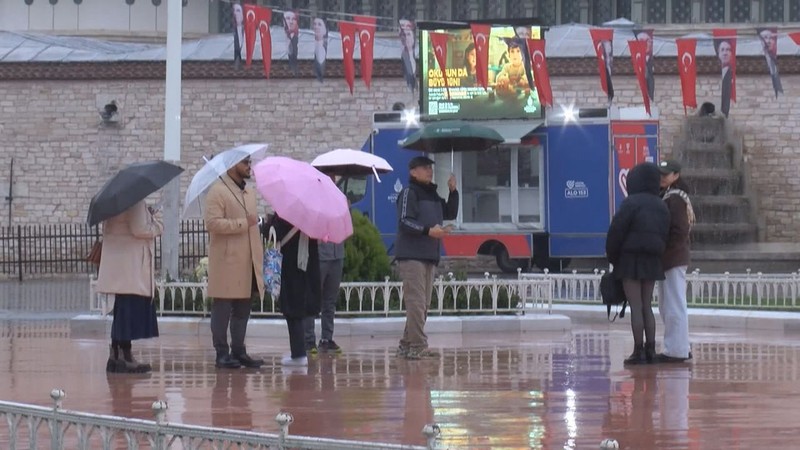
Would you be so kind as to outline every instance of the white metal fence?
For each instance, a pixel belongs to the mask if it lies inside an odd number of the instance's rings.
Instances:
[[[552,305],[550,280],[502,279],[488,275],[482,279],[456,280],[449,276],[437,278],[434,283],[433,302],[428,312],[433,315],[458,314],[497,314],[520,313],[536,311],[549,312]],[[342,313],[356,316],[389,316],[402,314],[404,310],[402,282],[391,281],[387,278],[384,282],[347,282],[340,285],[347,306],[338,310]],[[160,282],[156,284],[159,315],[195,315],[204,316],[210,313],[206,282]],[[113,296],[96,293],[96,280],[90,279],[90,309],[105,314],[113,308]],[[268,297],[261,300],[251,315],[264,317],[280,315],[277,302]]]
[[[487,274],[480,279],[457,280],[450,277],[439,277],[435,282],[430,314],[435,315],[458,314],[501,314],[539,311],[550,313],[553,303],[574,303],[601,304],[599,287],[602,270],[586,274],[520,273],[516,279],[503,279]],[[780,274],[745,273],[741,274],[704,274],[696,271],[687,275],[687,300],[690,307],[736,308],[788,310],[800,309],[800,273]],[[402,314],[404,310],[402,282],[387,280],[380,282],[349,282],[340,284],[346,307],[338,309],[342,313],[354,316],[389,316]],[[160,315],[208,315],[210,306],[206,282],[157,282],[157,298]],[[107,314],[113,307],[113,297],[97,293],[94,278],[90,282],[90,310]],[[267,297],[259,302],[253,316],[280,316],[276,302]],[[653,295],[657,304],[658,288]]]
[[[289,435],[288,429],[293,420],[291,414],[281,412],[275,418],[280,430],[278,434],[268,434],[245,431],[167,423],[166,418],[167,403],[162,401],[155,401],[152,406],[155,416],[154,421],[118,417],[63,410],[62,405],[65,394],[63,390],[55,389],[50,392],[55,405],[51,408],[0,401],[0,415],[9,426],[8,441],[0,437],[0,447],[10,450],[48,448],[52,450],[94,450],[99,448],[106,450],[125,448],[131,450],[146,448],[157,450],[176,449],[247,449],[356,450],[383,449],[429,450],[435,448],[440,432],[438,425],[426,425],[421,432],[425,437],[427,443],[426,447],[395,444],[296,436]]]

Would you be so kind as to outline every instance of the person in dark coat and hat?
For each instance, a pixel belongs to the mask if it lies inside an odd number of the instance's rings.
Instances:
[[[625,360],[625,364],[641,364],[655,361],[655,335],[656,325],[652,307],[652,296],[656,280],[665,280],[662,260],[668,236],[670,220],[670,213],[660,196],[661,171],[655,163],[643,163],[634,167],[627,176],[628,197],[623,201],[614,217],[607,233],[606,252],[609,261],[614,267],[614,275],[623,282],[623,288],[631,308],[631,326],[634,339],[634,350],[630,357]]]
[[[304,341],[304,319],[308,317],[315,317],[320,313],[321,305],[320,264],[317,240],[310,238],[287,221],[276,215],[266,227],[268,231],[269,225],[274,226],[277,239],[280,243],[290,235],[286,242],[282,244],[280,249],[283,256],[281,268],[281,286],[279,299],[280,309],[287,322],[290,341],[291,354],[286,356],[282,360],[283,366],[306,366],[308,362],[306,349]]]

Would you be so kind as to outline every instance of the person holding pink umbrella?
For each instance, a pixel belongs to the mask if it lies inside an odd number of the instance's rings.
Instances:
[[[321,299],[320,270],[318,241],[324,242],[341,243],[353,233],[352,222],[346,197],[329,177],[308,163],[285,157],[267,157],[254,167],[257,191],[270,203],[277,216],[265,228],[274,226],[283,256],[281,271],[281,288],[279,298],[281,311],[286,319],[290,338],[291,355],[283,358],[282,364],[286,366],[304,366],[308,364],[304,332],[304,319],[315,316],[320,313]]]

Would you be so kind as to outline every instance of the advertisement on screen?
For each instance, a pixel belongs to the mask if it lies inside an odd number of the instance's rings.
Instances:
[[[488,39],[487,90],[478,82],[475,46],[471,30],[467,28],[459,29],[422,30],[420,46],[421,74],[421,113],[431,120],[465,119],[470,120],[515,119],[537,119],[542,117],[542,110],[533,81],[526,41],[527,37],[537,39],[541,37],[541,29],[537,26],[493,26]],[[430,32],[447,34],[446,61],[447,87],[432,47]]]

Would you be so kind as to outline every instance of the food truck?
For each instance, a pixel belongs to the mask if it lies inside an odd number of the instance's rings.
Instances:
[[[468,72],[454,67],[469,59],[471,36],[469,29],[448,29],[447,61],[448,87],[440,80],[442,73],[431,54],[428,30],[420,30],[422,79],[420,109],[416,114],[408,111],[374,112],[372,129],[361,150],[386,158],[395,171],[362,181],[346,180],[344,188],[354,206],[366,214],[379,230],[388,251],[392,255],[398,221],[395,200],[408,181],[408,161],[421,153],[403,148],[404,139],[428,123],[442,119],[470,121],[495,129],[504,141],[487,150],[454,149],[450,152],[428,154],[434,161],[434,180],[442,197],[447,198],[447,180],[451,173],[456,176],[460,195],[459,213],[452,233],[443,239],[443,257],[473,258],[477,255],[494,255],[500,269],[506,272],[535,267],[556,270],[565,268],[573,258],[595,258],[604,256],[605,235],[615,210],[626,194],[625,183],[628,170],[641,161],[658,161],[658,111],[654,108],[648,116],[643,108],[589,107],[558,105],[544,114],[535,91],[524,89],[524,83],[510,90],[497,84],[503,70],[503,60],[517,57],[506,42],[520,32],[513,26],[493,26],[490,40],[489,89],[475,85]],[[528,31],[536,38],[540,32],[539,27],[531,26]]]

